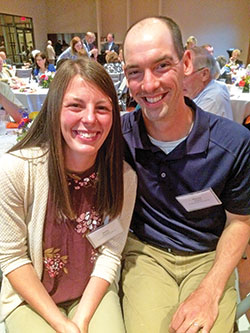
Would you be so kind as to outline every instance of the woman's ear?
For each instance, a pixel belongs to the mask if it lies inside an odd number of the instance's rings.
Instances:
[[[191,74],[192,74],[193,70],[192,53],[191,54],[190,50],[186,50],[184,53],[183,58],[184,74],[186,76],[187,76]]]

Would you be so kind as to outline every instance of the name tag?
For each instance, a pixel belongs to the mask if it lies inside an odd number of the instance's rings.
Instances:
[[[220,200],[211,188],[204,190],[195,192],[185,195],[177,196],[176,198],[181,205],[189,212],[206,208],[222,204]]]
[[[107,224],[105,224],[106,218],[104,222],[104,225],[100,227],[96,230],[90,233],[86,236],[89,241],[94,248],[97,248],[117,235],[123,232],[123,228],[118,220],[113,221]]]

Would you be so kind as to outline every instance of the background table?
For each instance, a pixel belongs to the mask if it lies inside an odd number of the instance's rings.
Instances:
[[[237,87],[232,86],[229,90],[230,94],[230,98],[232,109],[234,121],[238,122],[238,123],[242,124],[244,119],[248,116],[250,115],[250,93],[243,93],[242,90]]]
[[[48,92],[48,89],[42,88],[38,88],[37,91],[32,93],[28,92],[21,92],[18,90],[13,89],[12,91],[13,91],[16,97],[29,111],[30,112],[36,111],[40,111],[41,108],[44,102]]]

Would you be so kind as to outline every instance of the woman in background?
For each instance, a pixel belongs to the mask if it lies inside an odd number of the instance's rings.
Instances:
[[[136,175],[129,165],[123,161],[122,137],[117,97],[112,81],[101,65],[88,59],[80,58],[74,61],[68,60],[62,63],[55,76],[42,109],[24,139],[3,156],[0,165],[0,261],[3,278],[0,303],[1,319],[5,321],[8,333],[25,333],[29,332],[44,333],[125,333],[117,290],[121,254],[126,240],[136,194]],[[95,240],[96,233],[102,233],[102,237]]]
[[[57,63],[58,62],[62,59],[70,59],[74,60],[78,58],[78,53],[83,47],[83,45],[81,40],[78,36],[74,36],[76,37],[73,37],[70,43],[70,45],[66,50],[61,53],[57,59]]]
[[[50,72],[55,72],[56,70],[53,64],[49,64],[49,62],[45,53],[41,52],[40,52],[35,55],[35,68],[33,72],[33,75],[39,79],[43,74],[47,74]]]

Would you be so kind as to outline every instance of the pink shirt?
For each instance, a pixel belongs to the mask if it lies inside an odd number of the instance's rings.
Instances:
[[[68,184],[74,208],[78,217],[74,220],[65,219],[61,221],[55,221],[54,207],[50,195],[48,200],[45,225],[43,239],[43,256],[44,268],[42,282],[50,295],[57,304],[73,300],[81,296],[88,282],[94,266],[95,260],[97,256],[97,252],[85,237],[87,233],[94,230],[103,223],[94,206],[96,195],[96,189],[97,177],[93,167],[80,175],[75,175],[68,176]]]

